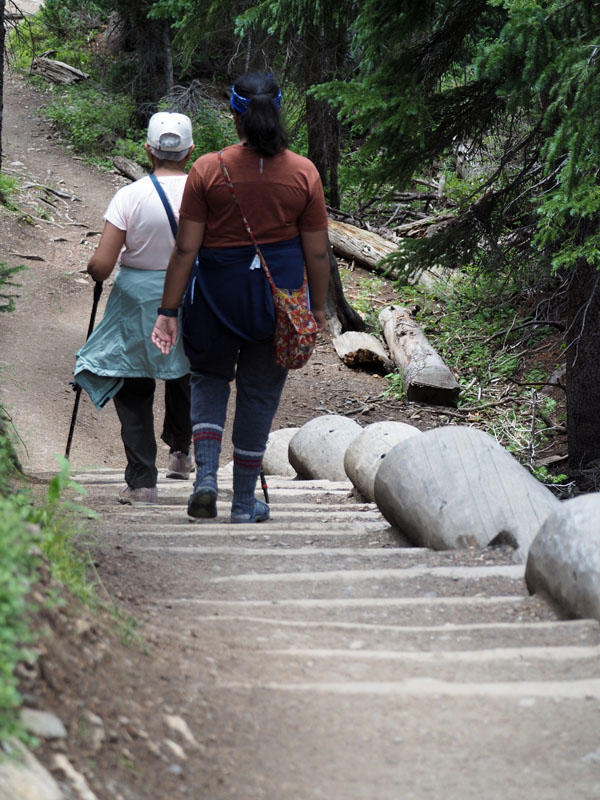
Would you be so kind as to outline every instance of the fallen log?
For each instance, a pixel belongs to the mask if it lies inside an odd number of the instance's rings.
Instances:
[[[373,335],[365,332],[349,331],[333,338],[333,345],[338,355],[347,366],[373,370],[386,374],[393,370],[394,365],[385,350],[381,342]]]
[[[328,225],[329,240],[334,251],[338,255],[351,261],[368,270],[382,275],[390,280],[403,280],[410,285],[420,285],[428,288],[433,284],[443,278],[446,273],[435,267],[411,275],[409,263],[392,266],[382,260],[393,253],[402,252],[402,243],[395,243],[388,240],[371,231],[364,230],[348,223],[344,223],[330,218]]]
[[[33,61],[31,67],[31,72],[38,74],[52,82],[65,85],[89,78],[88,74],[61,61],[54,60],[43,56],[38,56]]]
[[[115,156],[113,159],[113,164],[117,170],[127,177],[134,181],[148,174],[146,170],[134,161],[122,156]]]
[[[374,271],[385,272],[384,268],[378,270],[378,265],[381,260],[397,250],[397,245],[372,232],[361,229],[349,224],[330,219],[328,226],[329,238],[334,251],[342,257],[355,261],[362,266],[365,266]],[[389,265],[385,265],[388,270]]]
[[[393,359],[403,377],[404,390],[408,400],[436,405],[456,405],[460,390],[460,385],[448,367],[430,344],[408,309],[400,306],[391,305],[382,310],[379,315],[379,322],[383,330],[383,334]]]

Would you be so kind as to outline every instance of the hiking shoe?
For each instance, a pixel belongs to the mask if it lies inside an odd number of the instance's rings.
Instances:
[[[189,516],[196,518],[213,518],[217,516],[217,509],[216,505],[217,493],[216,489],[212,487],[198,487],[190,496],[188,501],[187,512]]]
[[[119,503],[132,505],[141,504],[153,504],[157,503],[157,487],[149,487],[133,488],[126,486],[119,494],[118,499]]]
[[[252,513],[241,511],[233,504],[231,514],[231,523],[255,523],[264,521],[270,518],[270,507],[264,502],[255,498],[255,504]]]
[[[194,470],[195,466],[194,462],[191,456],[180,451],[169,453],[166,478],[187,480],[191,472]]]

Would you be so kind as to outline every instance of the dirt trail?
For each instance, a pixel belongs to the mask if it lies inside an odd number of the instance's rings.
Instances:
[[[69,382],[72,378],[75,351],[84,341],[92,302],[92,282],[83,272],[103,224],[102,215],[110,196],[125,181],[114,175],[102,174],[72,156],[57,143],[46,122],[36,115],[40,97],[16,77],[10,77],[5,87],[5,99],[3,155],[5,172],[18,178],[24,188],[23,209],[37,220],[32,224],[2,210],[2,258],[7,264],[28,266],[16,279],[21,285],[15,311],[0,320],[0,366],[2,370],[2,402],[10,414],[23,444],[21,455],[24,467],[41,472],[57,469],[56,455],[64,452],[74,398]],[[121,461],[117,418],[111,406],[99,413],[84,401],[72,453],[74,463],[116,465]],[[43,191],[43,185],[59,191],[65,198]]]

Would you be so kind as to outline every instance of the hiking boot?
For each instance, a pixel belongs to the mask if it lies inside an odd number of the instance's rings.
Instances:
[[[196,518],[213,518],[217,516],[217,509],[216,505],[217,493],[216,488],[210,487],[198,487],[190,496],[188,501],[187,512],[189,516]]]
[[[191,456],[180,451],[176,451],[169,454],[166,478],[187,480],[191,472],[194,470],[195,466],[194,462]]]
[[[232,505],[231,518],[231,523],[255,523],[264,521],[270,518],[270,509],[268,505],[261,500],[255,499],[254,507],[251,513],[243,511],[234,504]]]
[[[157,504],[157,487],[149,487],[133,488],[126,486],[119,494],[118,499],[119,503],[132,505],[143,504]]]

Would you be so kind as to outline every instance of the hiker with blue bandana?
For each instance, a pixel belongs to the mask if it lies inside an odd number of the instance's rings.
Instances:
[[[177,313],[183,298],[181,332],[191,369],[191,406],[196,473],[195,488],[188,501],[188,515],[199,519],[217,516],[217,473],[231,380],[236,381],[236,402],[232,438],[234,444],[232,523],[259,522],[269,518],[269,505],[255,497],[255,490],[270,429],[288,372],[275,361],[273,346],[275,318],[273,295],[248,231],[252,230],[276,286],[292,292],[303,285],[306,269],[312,313],[320,329],[325,325],[324,308],[329,278],[327,214],[321,180],[313,162],[287,149],[287,138],[280,118],[281,92],[272,75],[249,73],[236,80],[231,90],[230,103],[240,139],[239,143],[200,157],[190,169],[180,211],[180,227],[175,248],[168,265],[162,302],[151,339],[164,354],[168,354],[179,336]]]

